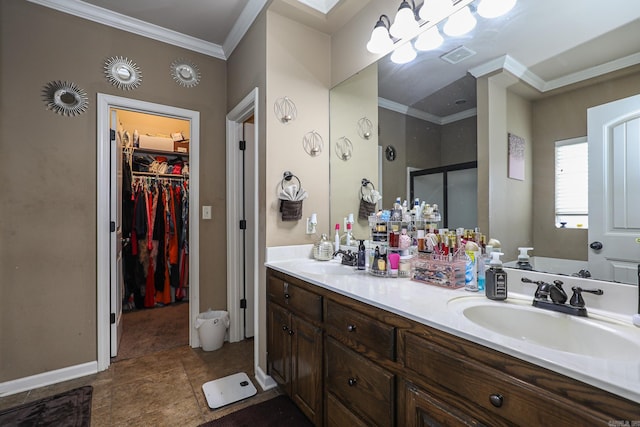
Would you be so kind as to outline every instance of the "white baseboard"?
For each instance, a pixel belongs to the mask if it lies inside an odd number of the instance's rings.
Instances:
[[[271,389],[277,387],[277,383],[258,366],[255,366],[255,377],[262,389],[266,391]]]
[[[97,373],[98,369],[97,361],[93,361],[64,368],[14,380],[4,382],[0,383],[0,397],[6,396],[26,391],[45,386]]]

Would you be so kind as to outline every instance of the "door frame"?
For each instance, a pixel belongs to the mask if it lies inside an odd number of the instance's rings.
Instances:
[[[238,253],[241,243],[238,223],[241,213],[239,207],[241,201],[242,185],[236,174],[228,174],[226,186],[227,228],[227,307],[230,316],[229,337],[229,342],[235,342],[243,339],[242,326],[242,313],[239,304],[242,294],[242,264],[230,254]],[[258,162],[259,131],[258,88],[256,87],[227,114],[226,121],[227,134],[226,149],[226,165],[227,171],[234,171],[240,159],[240,151],[237,144],[243,137],[243,124],[249,117],[254,116],[254,141],[256,153],[253,165],[246,165],[246,170],[252,174],[254,187],[258,190]],[[247,248],[254,251],[253,265],[247,267],[253,268],[253,282],[246,285],[254,287],[254,364],[257,368],[259,343],[258,306],[259,295],[258,240],[257,231],[252,242],[247,242]],[[258,191],[252,195],[246,195],[254,197],[254,209],[251,216],[252,222],[246,225],[258,231]]]
[[[98,372],[107,369],[110,364],[110,270],[111,261],[110,252],[110,232],[109,228],[111,199],[110,190],[110,162],[111,148],[109,139],[109,109],[116,108],[166,116],[190,121],[190,147],[189,166],[190,170],[189,191],[189,245],[190,249],[189,266],[189,343],[191,347],[200,347],[198,334],[193,324],[199,312],[199,151],[200,113],[196,111],[106,94],[97,93],[97,112],[97,149],[96,164],[97,168],[96,187],[96,228],[97,246],[96,250],[97,266],[96,289],[97,309],[96,325],[97,335],[97,356]]]

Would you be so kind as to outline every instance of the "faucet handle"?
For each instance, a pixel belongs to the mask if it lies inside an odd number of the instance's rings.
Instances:
[[[597,295],[603,295],[603,289],[584,289],[580,287],[576,287],[572,287],[573,294],[570,300],[570,305],[576,307],[585,307],[585,302],[582,296],[582,292],[591,293]]]
[[[521,282],[525,283],[529,283],[536,284],[537,288],[534,297],[539,300],[546,300],[549,295],[551,286],[549,283],[540,280],[536,281],[532,280],[526,277],[521,277]]]

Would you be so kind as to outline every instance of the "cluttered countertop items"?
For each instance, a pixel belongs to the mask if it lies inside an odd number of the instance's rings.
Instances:
[[[318,261],[313,258],[313,244],[267,248],[266,266],[312,284],[402,316],[487,347],[582,381],[636,402],[640,402],[640,329],[633,325],[631,319],[637,310],[638,291],[635,286],[586,279],[578,277],[560,276],[528,270],[505,268],[506,286],[503,299],[488,299],[485,290],[470,292],[464,287],[432,286],[427,282],[400,276],[376,276],[355,266],[342,265],[339,255],[329,261]],[[531,303],[550,290],[540,283],[554,285],[555,280],[561,280],[566,290],[596,288],[602,291],[601,295],[579,292],[588,312],[587,317],[548,309]],[[547,306],[566,299],[555,290],[553,299],[548,299]],[[564,304],[568,307],[578,299],[574,296]],[[417,267],[413,265],[410,275],[414,274]]]

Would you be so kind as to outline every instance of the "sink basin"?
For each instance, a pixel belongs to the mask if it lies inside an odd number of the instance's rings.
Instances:
[[[532,307],[525,302],[517,303],[508,302],[504,303],[489,302],[485,300],[455,301],[449,303],[457,307],[465,319],[480,327],[504,336],[559,351],[597,358],[625,361],[637,360],[640,349],[640,329],[616,321],[590,318],[581,318]]]
[[[347,266],[343,265],[338,262],[330,261],[326,262],[320,261],[311,261],[309,262],[305,262],[297,265],[296,268],[303,272],[308,274],[325,275],[346,275],[353,274],[355,271],[354,267]]]

